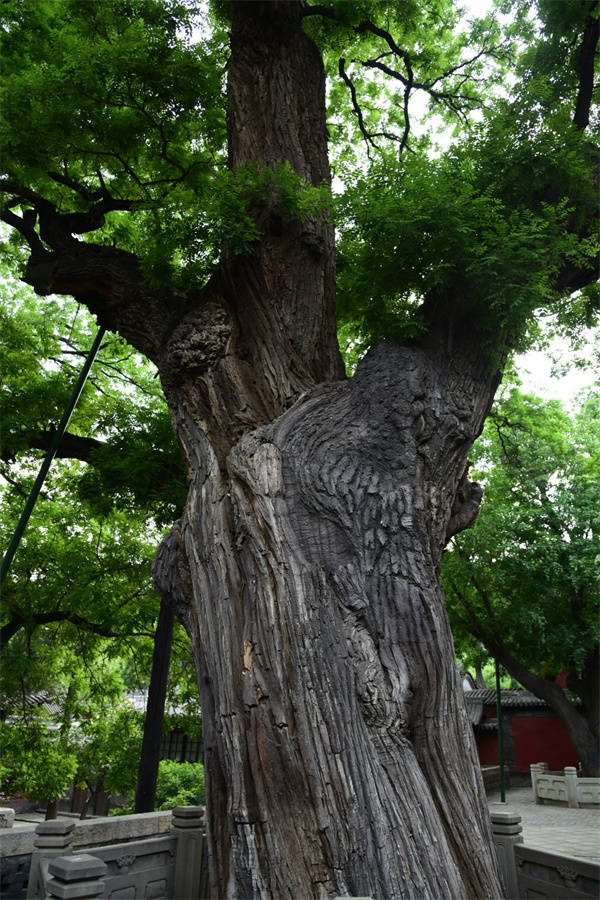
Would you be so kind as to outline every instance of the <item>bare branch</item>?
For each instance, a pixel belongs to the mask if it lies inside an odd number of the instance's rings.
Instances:
[[[154,637],[153,633],[145,631],[134,632],[126,635],[120,632],[115,631],[97,623],[92,622],[77,614],[71,612],[55,610],[47,613],[38,613],[27,617],[16,615],[7,623],[0,628],[0,653],[21,629],[26,628],[32,630],[42,625],[63,622],[68,622],[75,625],[81,629],[104,637],[121,639],[125,637]]]
[[[394,54],[403,60],[408,74],[408,79],[411,83],[415,80],[411,65],[410,58],[407,52],[400,48],[389,32],[376,26],[367,19],[359,25],[355,30],[357,34],[368,31],[384,39]]]
[[[58,183],[68,187],[80,195],[84,199],[89,202],[95,202],[108,196],[106,189],[101,188],[95,191],[91,191],[83,185],[71,179],[68,175],[50,171],[46,173],[51,179]]]

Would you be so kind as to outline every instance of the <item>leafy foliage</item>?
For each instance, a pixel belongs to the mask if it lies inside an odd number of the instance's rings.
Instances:
[[[126,703],[122,702],[114,706],[102,701],[95,710],[88,710],[78,727],[76,736],[77,748],[77,783],[88,788],[93,792],[101,789],[110,794],[132,794],[135,789],[141,748],[143,716]]]
[[[43,690],[64,706],[65,734],[56,744],[56,721],[36,726],[38,755],[30,755],[26,745],[10,744],[14,765],[6,777],[15,789],[48,796],[49,785],[43,771],[53,753],[64,753],[69,766],[52,768],[62,778],[59,794],[72,776],[91,787],[128,792],[136,781],[141,726],[133,710],[121,704],[125,688],[142,690],[149,679],[155,623],[159,600],[150,577],[150,567],[162,526],[176,515],[185,495],[185,481],[177,449],[154,370],[118,338],[106,337],[62,446],[68,455],[74,436],[82,442],[83,459],[56,458],[2,590],[2,708],[5,712],[20,698]],[[42,301],[5,278],[1,314],[4,373],[2,388],[2,507],[0,531],[7,544],[39,465],[44,438],[59,419],[95,330],[90,315],[71,301]],[[191,694],[189,641],[179,629],[173,652],[173,686]],[[18,742],[33,714],[17,706],[10,724]]]
[[[201,763],[179,762],[165,759],[160,761],[157,786],[156,809],[171,809],[176,806],[183,805],[198,805],[204,802],[204,768]]]
[[[338,311],[341,324],[357,332],[364,347],[385,335],[405,342],[420,333],[419,305],[428,294],[442,299],[446,305],[455,304],[480,327],[514,347],[527,340],[527,323],[533,311],[539,308],[595,321],[598,313],[597,293],[592,287],[578,309],[564,301],[574,290],[559,277],[570,267],[593,266],[597,252],[597,190],[589,174],[598,135],[597,115],[586,132],[572,124],[578,69],[573,67],[573,46],[579,48],[585,21],[584,4],[540,4],[542,34],[535,37],[529,4],[503,4],[518,13],[501,38],[497,21],[475,21],[469,40],[480,39],[485,49],[477,60],[477,72],[456,71],[455,76],[465,78],[465,90],[480,98],[484,114],[477,117],[453,107],[462,88],[451,89],[447,104],[429,97],[448,125],[448,115],[461,123],[442,156],[426,133],[412,143],[413,153],[398,155],[393,143],[381,139],[381,150],[370,163],[343,150],[345,186],[338,201],[339,253]],[[447,59],[435,60],[438,73],[460,60],[468,30],[438,53],[450,53]],[[511,57],[517,78],[512,86],[505,80],[502,91],[495,91],[495,75],[502,76]],[[478,94],[478,80],[485,65],[486,97]],[[376,113],[393,103],[374,103]],[[429,69],[423,84],[435,74]]]
[[[60,797],[74,777],[77,767],[77,757],[66,735],[53,724],[43,709],[32,709],[20,720],[10,720],[0,723],[0,756],[3,761],[2,786],[4,793],[22,793],[37,802]]]
[[[592,391],[572,419],[556,401],[544,402],[513,389],[499,401],[477,446],[475,473],[485,484],[484,500],[478,519],[472,529],[457,536],[444,558],[443,579],[457,648],[472,662],[480,661],[495,638],[500,638],[522,664],[537,674],[555,675],[565,668],[580,675],[588,656],[593,653],[599,640],[600,581],[598,571],[600,555],[600,512],[598,502],[600,483],[600,396]]]
[[[597,253],[596,229],[581,221],[597,198],[588,173],[598,130],[595,116],[585,133],[571,123],[578,86],[580,45],[589,12],[587,5],[540,3],[536,22],[530,0],[500,3],[507,20],[491,14],[465,21],[450,0],[355,3],[328,1],[304,25],[322,50],[330,81],[329,104],[332,159],[341,194],[337,211],[340,236],[339,312],[341,325],[352,327],[364,347],[383,335],[404,341],[420,333],[418,305],[428,291],[465,297],[466,311],[495,333],[501,328],[514,343],[532,309],[549,305],[563,309],[564,289],[555,288],[557,270],[566,264],[580,265]],[[6,178],[3,185],[12,208],[24,209],[43,198],[65,213],[95,208],[94,240],[134,251],[151,281],[194,290],[212,274],[224,245],[235,253],[249,252],[261,233],[257,203],[277,204],[287,215],[307,216],[328,207],[327,190],[303,186],[287,162],[271,167],[253,165],[230,171],[225,166],[224,89],[228,4],[212,4],[212,16],[200,4],[175,0],[112,0],[91,6],[81,0],[11,0],[3,5],[4,98],[2,108]],[[433,129],[454,129],[452,149],[441,157]]]

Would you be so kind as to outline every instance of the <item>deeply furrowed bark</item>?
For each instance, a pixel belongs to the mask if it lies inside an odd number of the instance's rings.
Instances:
[[[493,897],[497,887],[476,757],[455,668],[451,637],[437,574],[452,498],[464,467],[465,450],[485,410],[472,410],[472,378],[465,372],[462,387],[452,378],[453,404],[445,394],[449,375],[422,352],[383,343],[369,355],[351,381],[318,385],[273,423],[245,435],[230,452],[225,473],[204,436],[181,411],[180,432],[197,461],[181,531],[194,595],[185,618],[196,649],[204,711],[209,820],[215,897],[314,897],[345,893],[386,897]]]

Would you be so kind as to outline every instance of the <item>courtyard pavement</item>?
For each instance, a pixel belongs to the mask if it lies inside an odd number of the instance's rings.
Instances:
[[[600,808],[585,808],[571,809],[563,804],[546,802],[542,805],[535,805],[531,786],[506,790],[506,807],[521,816],[522,822],[524,844],[540,849],[600,862]],[[496,791],[488,794],[488,806],[500,802],[500,792]]]

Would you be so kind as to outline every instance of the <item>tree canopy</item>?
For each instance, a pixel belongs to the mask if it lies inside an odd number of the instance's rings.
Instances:
[[[594,3],[502,3],[500,12],[465,21],[450,2],[411,3],[331,3],[305,8],[306,27],[323,51],[331,82],[327,123],[338,190],[335,213],[339,234],[338,319],[364,347],[382,336],[403,337],[418,329],[423,298],[461,288],[467,313],[486,327],[517,341],[533,308],[563,308],[565,296],[588,284],[597,253],[594,224],[596,189],[589,172],[598,115],[590,112],[593,66],[589,45],[598,21]],[[228,5],[213,3],[212,12],[192,2],[57,0],[51,3],[11,0],[3,5],[3,100],[4,217],[17,243],[25,240],[40,256],[75,233],[134,253],[153,283],[197,290],[213,274],[223,245],[241,254],[258,239],[262,229],[253,212],[259,199],[276,194],[283,213],[308,215],[326,202],[326,193],[307,187],[288,165],[249,164],[227,169],[224,115]],[[429,119],[446,135],[453,129],[450,147],[441,145]],[[593,290],[583,311],[589,316],[599,303]],[[42,290],[30,262],[29,280]]]

